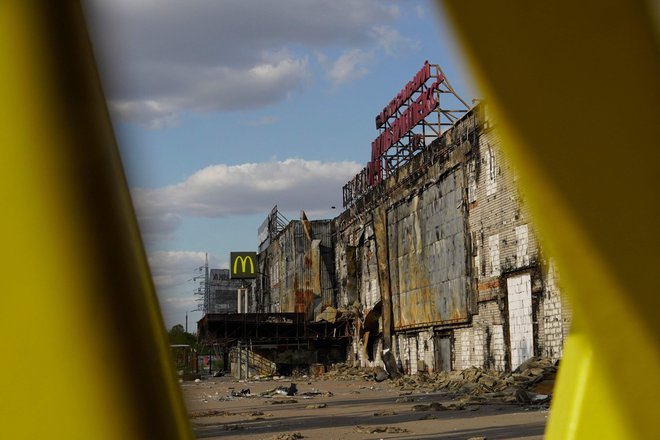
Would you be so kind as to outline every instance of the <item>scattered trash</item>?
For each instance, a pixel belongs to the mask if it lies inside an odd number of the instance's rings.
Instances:
[[[315,409],[326,408],[327,406],[327,404],[323,403],[319,403],[321,404],[311,404],[306,406],[307,409]]]
[[[231,394],[232,397],[246,397],[251,395],[251,392],[249,388],[245,388],[247,389],[242,389],[239,391],[232,391]]]
[[[275,395],[279,395],[294,396],[299,392],[295,383],[291,383],[289,387],[281,386],[258,394],[261,397],[266,397]]]
[[[201,381],[202,380],[198,378],[193,381],[196,383],[200,383]]]

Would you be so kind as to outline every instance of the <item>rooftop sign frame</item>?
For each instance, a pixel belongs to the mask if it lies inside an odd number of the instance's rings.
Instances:
[[[371,159],[365,168],[343,187],[343,204],[344,208],[352,205],[374,187],[379,185],[394,172],[441,135],[443,126],[451,126],[464,114],[469,110],[469,105],[454,91],[439,65],[425,61],[424,65],[375,118],[376,128],[380,130],[377,137],[371,144]],[[452,104],[460,108],[456,109],[441,108],[440,99],[442,94],[452,97]]]

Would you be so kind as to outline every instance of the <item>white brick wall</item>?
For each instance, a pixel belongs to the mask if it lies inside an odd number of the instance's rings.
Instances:
[[[471,365],[472,339],[472,331],[471,327],[466,329],[461,329],[455,331],[456,338],[460,344],[458,348],[456,367],[456,369],[461,370],[467,368]]]
[[[491,338],[491,345],[490,349],[494,362],[494,369],[498,371],[505,371],[505,349],[504,334],[503,325],[493,325],[491,328],[492,335]]]
[[[528,235],[528,225],[526,224],[515,227],[515,233],[517,246],[516,253],[516,267],[520,268],[529,265],[529,261],[528,246],[529,242]]]
[[[474,159],[469,161],[467,165],[468,167],[468,202],[471,203],[475,202],[477,199],[477,182],[476,163]]]
[[[489,145],[488,146],[485,153],[486,170],[485,168],[486,176],[486,195],[491,196],[497,192],[497,169],[494,149]]]
[[[481,325],[468,328],[459,329],[454,332],[456,341],[455,350],[458,352],[456,358],[455,369],[460,370],[472,367],[484,367],[486,354],[485,349],[486,342],[485,335],[486,327]]]
[[[532,313],[531,288],[531,278],[529,274],[524,274],[507,278],[507,297],[509,312],[509,323],[511,354],[511,368],[514,369],[527,359],[533,356],[533,336]]]
[[[417,374],[417,358],[418,360],[417,351],[417,335],[408,336],[408,357],[409,361],[408,370],[409,368],[408,374]]]
[[[542,342],[542,347],[543,355],[555,360],[561,358],[563,352],[564,332],[564,328],[568,328],[568,322],[564,322],[564,316],[562,303],[559,290],[557,284],[557,278],[554,263],[551,261],[548,267],[548,272],[546,276],[546,280],[545,291],[542,299],[543,303],[543,318],[544,339]]]
[[[491,269],[490,276],[500,276],[500,263],[499,240],[499,234],[495,234],[488,237],[488,241],[490,264]]]

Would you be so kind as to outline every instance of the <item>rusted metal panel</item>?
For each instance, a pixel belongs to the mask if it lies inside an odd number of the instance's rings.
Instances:
[[[462,198],[464,183],[462,167],[457,167],[437,182],[396,205],[388,211],[389,245],[389,266],[392,282],[393,323],[396,330],[466,321],[468,317],[467,302],[468,289],[466,260],[466,236]]]
[[[381,205],[374,209],[372,213],[376,252],[376,257],[378,268],[380,289],[383,308],[383,312],[382,316],[383,322],[383,348],[389,350],[392,346],[391,340],[392,322],[392,312],[391,287],[389,274],[388,259],[387,215],[385,206]]]
[[[264,308],[271,311],[304,313],[307,320],[313,320],[316,312],[321,312],[325,307],[333,305],[334,259],[332,236],[333,227],[330,220],[308,221],[305,217],[303,221],[291,221],[260,255],[260,262],[265,261],[261,276],[270,280],[263,283],[262,298],[270,300],[271,305]]]

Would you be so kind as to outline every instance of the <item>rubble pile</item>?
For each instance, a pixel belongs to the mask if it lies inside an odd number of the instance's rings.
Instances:
[[[376,373],[376,368],[360,368],[349,366],[345,364],[335,364],[320,378],[324,379],[339,380],[344,380],[348,381],[355,380],[369,380],[373,379]]]
[[[456,396],[470,396],[468,400],[474,403],[478,402],[495,401],[524,404],[545,404],[549,402],[551,396],[557,369],[557,365],[548,359],[540,357],[535,357],[529,359],[514,371],[510,373],[502,373],[480,369],[475,367],[460,371],[444,372],[429,374],[419,374],[415,376],[403,376],[391,382],[403,391],[415,391],[419,390],[440,391]]]
[[[529,359],[512,372],[505,373],[473,367],[460,371],[444,371],[427,374],[407,375],[394,379],[390,383],[400,388],[403,392],[424,391],[439,391],[456,396],[462,395],[473,396],[475,400],[497,399],[507,402],[515,402],[524,404],[548,402],[551,396],[557,369],[557,364],[549,359],[541,357],[534,357]],[[371,368],[358,368],[343,364],[334,364],[321,378],[328,380],[375,380],[379,382],[384,379],[378,375],[383,369],[379,367]]]

